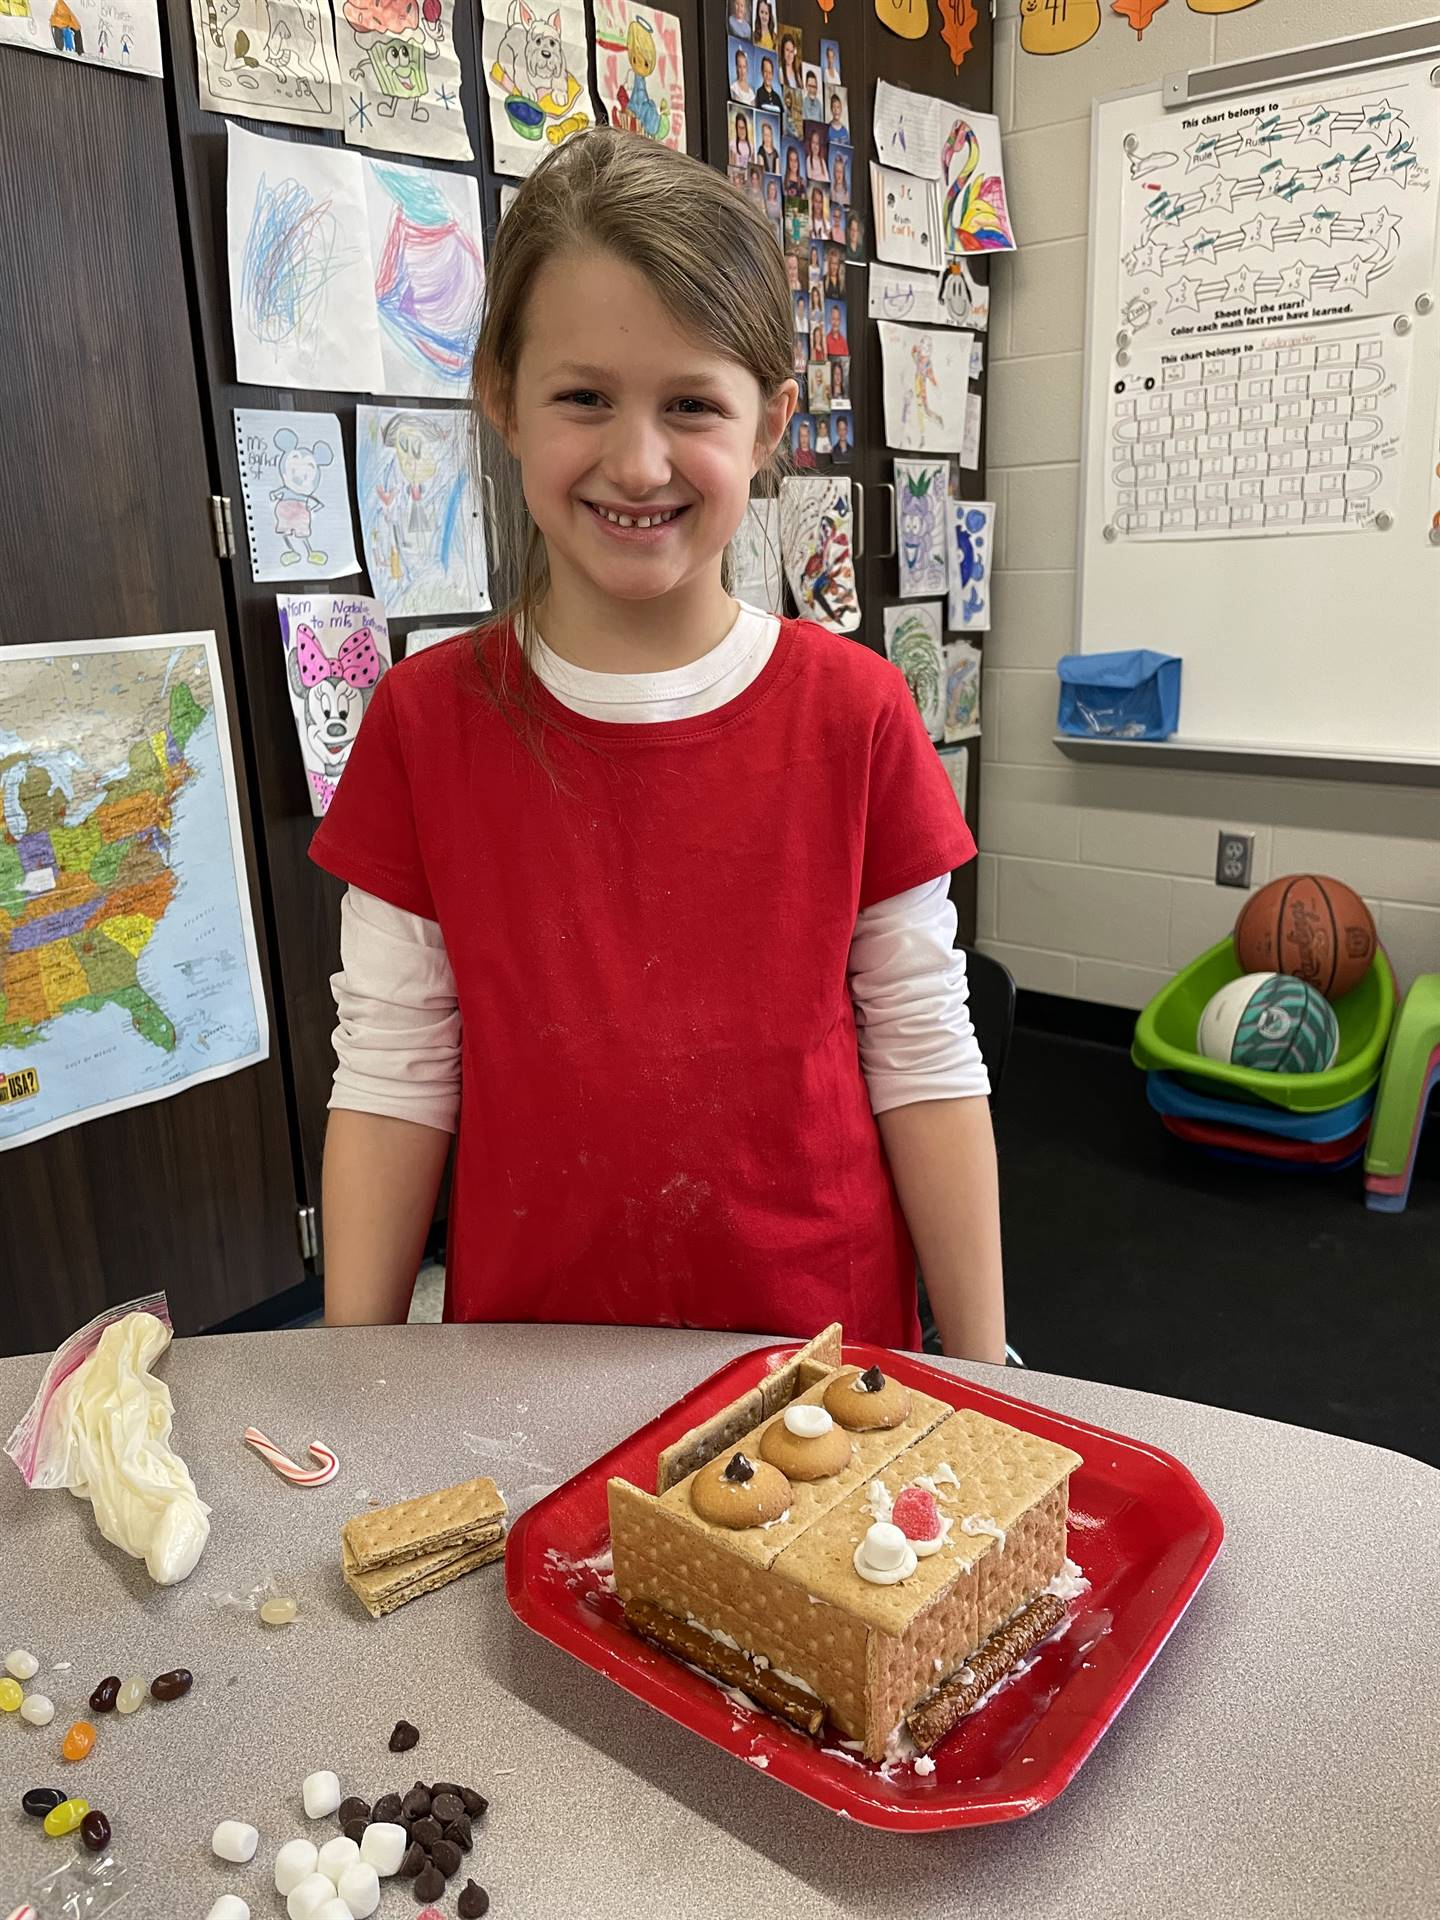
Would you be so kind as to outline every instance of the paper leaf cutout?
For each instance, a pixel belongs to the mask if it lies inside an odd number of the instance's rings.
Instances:
[[[834,4],[834,0],[817,0],[817,3],[823,16],[828,20],[829,16],[833,9]]]
[[[954,67],[958,71],[966,54],[970,51],[977,18],[974,0],[937,0],[941,17],[941,36],[951,56]]]
[[[928,0],[874,0],[875,12],[881,24],[902,38],[916,40],[924,37],[929,25]]]
[[[1046,56],[1069,52],[1089,41],[1101,27],[1101,0],[1026,0],[1021,9],[1019,38],[1022,51],[1035,55]]]
[[[1112,10],[1121,16],[1133,27],[1138,39],[1143,39],[1143,34],[1160,8],[1167,4],[1169,0],[1112,0]]]

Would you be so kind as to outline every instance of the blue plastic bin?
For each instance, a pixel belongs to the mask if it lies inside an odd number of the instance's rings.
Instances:
[[[1179,717],[1181,659],[1144,648],[1110,653],[1072,654],[1057,662],[1060,685],[1058,731],[1075,737],[1152,741],[1165,740],[1175,732]]]

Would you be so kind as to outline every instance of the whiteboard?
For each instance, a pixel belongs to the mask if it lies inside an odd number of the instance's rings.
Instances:
[[[1440,572],[1437,395],[1440,391],[1440,289],[1436,280],[1437,209],[1440,205],[1440,97],[1425,61],[1280,85],[1166,112],[1158,85],[1095,101],[1092,119],[1090,255],[1081,475],[1078,650],[1155,647],[1184,659],[1179,741],[1295,751],[1440,759]]]

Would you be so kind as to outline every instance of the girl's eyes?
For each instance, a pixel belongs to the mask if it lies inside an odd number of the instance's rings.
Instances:
[[[684,396],[671,404],[688,417],[702,417],[708,414],[718,414],[721,410],[711,402],[692,396]],[[602,396],[592,390],[575,390],[563,393],[558,397],[561,402],[590,410],[604,404]]]

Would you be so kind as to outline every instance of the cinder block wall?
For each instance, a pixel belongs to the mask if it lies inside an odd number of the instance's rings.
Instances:
[[[1263,0],[1239,13],[1205,17],[1169,0],[1140,39],[1105,0],[1101,29],[1082,49],[1049,58],[1025,54],[1018,46],[1019,0],[998,0],[995,97],[1005,136],[1006,168],[1021,252],[993,263],[988,456],[999,520],[993,630],[985,639],[985,764],[980,817],[979,944],[1003,959],[1024,987],[1087,1000],[1137,1008],[1182,964],[1230,929],[1244,895],[1212,884],[1219,827],[1255,832],[1254,885],[1297,868],[1335,873],[1367,897],[1400,978],[1440,969],[1440,790],[1365,785],[1349,781],[1081,767],[1053,748],[1057,658],[1072,646],[1087,242],[1090,108],[1093,97],[1159,79],[1166,73],[1417,19],[1431,11],[1418,0]]]

